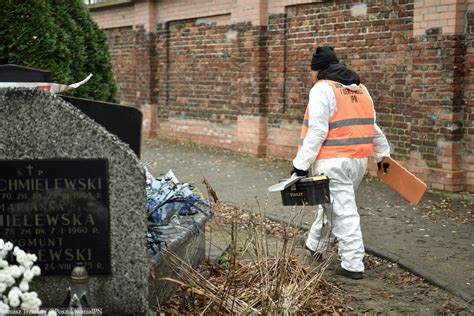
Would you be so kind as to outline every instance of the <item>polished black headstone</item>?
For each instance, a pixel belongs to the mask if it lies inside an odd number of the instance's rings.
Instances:
[[[62,159],[60,160],[20,160],[0,161],[0,236],[6,241],[11,241],[25,251],[36,254],[43,275],[68,275],[76,264],[83,264],[90,275],[111,273],[109,194],[108,190],[108,172],[106,159]]]
[[[119,139],[128,144],[138,157],[140,157],[141,135],[142,113],[137,109],[132,107],[119,105],[117,104],[65,96],[60,97],[74,106],[79,109],[92,119],[107,129],[111,133],[117,136]]]
[[[4,65],[0,65],[0,82],[52,82],[52,75],[50,71],[45,71],[37,69],[25,67],[20,66],[11,64],[6,64]]]

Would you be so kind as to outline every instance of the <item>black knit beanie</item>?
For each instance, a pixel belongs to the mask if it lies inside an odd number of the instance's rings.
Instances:
[[[335,64],[339,63],[339,61],[336,56],[334,50],[334,48],[330,47],[318,47],[312,57],[311,64],[311,69],[315,71],[319,71],[324,69],[326,68],[331,64]]]

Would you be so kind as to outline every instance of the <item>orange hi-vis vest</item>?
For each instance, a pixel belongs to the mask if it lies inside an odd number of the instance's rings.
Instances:
[[[374,123],[375,115],[372,101],[368,95],[365,88],[361,86],[357,91],[353,91],[344,87],[342,84],[329,80],[322,80],[331,86],[334,92],[336,99],[336,113],[329,119],[329,128],[327,136],[320,149],[320,151],[316,159],[323,159],[343,157],[357,158],[368,157],[372,155],[374,146],[373,141],[375,133]],[[308,130],[309,114],[307,107],[300,137],[300,149]]]

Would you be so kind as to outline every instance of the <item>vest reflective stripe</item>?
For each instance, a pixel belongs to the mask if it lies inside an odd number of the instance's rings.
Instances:
[[[332,122],[329,123],[329,129],[332,129],[345,126],[356,125],[373,125],[374,123],[374,119],[373,117],[371,118],[363,118],[349,119]]]
[[[374,138],[372,137],[366,137],[362,138],[355,138],[339,139],[325,140],[323,144],[323,146],[343,146],[347,145],[366,144],[372,144]]]
[[[330,85],[336,98],[337,112],[330,118],[329,125],[329,130],[326,139],[322,145],[319,153],[317,159],[324,159],[342,157],[350,157],[355,158],[372,156],[373,151],[373,139],[375,134],[374,123],[375,115],[372,102],[366,91],[363,87],[356,91],[352,91],[346,88],[342,85],[336,82],[328,80],[323,80]],[[300,137],[299,147],[300,149],[308,130],[308,123],[309,115],[307,108]]]

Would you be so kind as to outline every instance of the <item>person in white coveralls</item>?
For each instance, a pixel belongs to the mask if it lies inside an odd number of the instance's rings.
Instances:
[[[332,47],[318,47],[312,57],[311,64],[311,74],[314,84],[309,94],[309,101],[306,111],[300,138],[300,148],[293,162],[292,174],[302,176],[323,174],[329,177],[332,208],[328,208],[330,214],[323,214],[322,207],[318,208],[316,219],[308,233],[302,240],[303,245],[314,255],[320,255],[327,246],[327,240],[322,240],[321,233],[324,221],[331,225],[331,233],[338,241],[341,264],[336,267],[335,273],[354,279],[363,278],[364,267],[363,260],[365,252],[360,224],[360,220],[355,200],[355,193],[366,171],[369,157],[373,156],[379,167],[382,158],[390,156],[390,147],[384,134],[376,123],[373,101],[366,87],[360,83],[359,75],[339,62]]]

